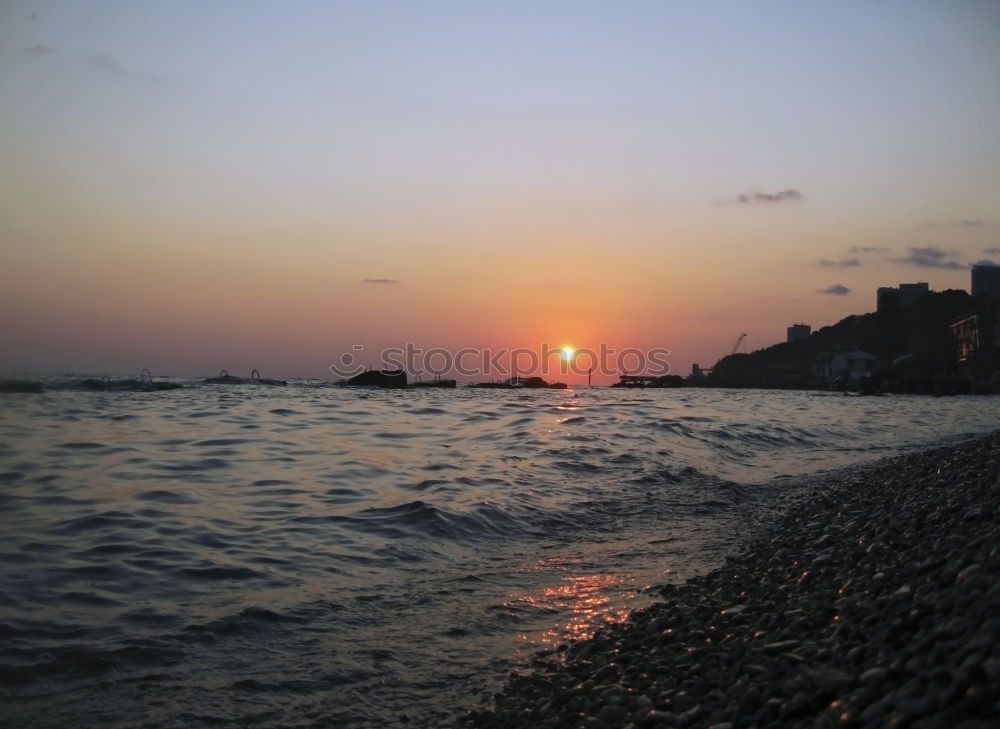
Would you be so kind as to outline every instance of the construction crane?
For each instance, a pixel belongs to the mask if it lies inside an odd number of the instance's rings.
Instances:
[[[740,334],[732,348],[730,355],[734,355],[736,353],[747,334],[746,332],[740,333]]]
[[[692,372],[688,379],[698,379],[712,372],[714,368],[702,368],[697,364],[692,364]],[[730,356],[736,354],[742,342],[748,335],[746,332],[741,332],[738,337],[730,352]]]

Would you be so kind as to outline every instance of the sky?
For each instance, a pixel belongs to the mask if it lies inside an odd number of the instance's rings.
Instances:
[[[675,374],[714,363],[747,331],[743,352],[784,341],[786,326],[802,321],[816,328],[874,309],[876,287],[927,280],[933,289],[969,288],[969,264],[1000,259],[1000,5],[993,0],[849,2],[463,2],[45,1],[2,0],[0,15],[0,371],[213,375],[221,368],[243,375],[332,377],[328,367],[347,351],[373,366],[385,347],[485,349],[554,347],[665,348]]]

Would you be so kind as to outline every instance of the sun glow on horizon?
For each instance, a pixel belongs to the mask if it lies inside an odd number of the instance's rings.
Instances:
[[[562,357],[566,362],[571,361],[575,353],[574,347],[568,346],[563,346],[561,349]]]

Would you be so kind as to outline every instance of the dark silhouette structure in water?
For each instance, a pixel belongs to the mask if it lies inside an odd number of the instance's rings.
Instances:
[[[7,380],[0,380],[0,393],[41,393],[43,390],[42,384],[38,382],[22,380],[9,379]]]
[[[255,369],[252,371],[249,379],[230,375],[226,369],[221,369],[219,376],[203,380],[204,383],[209,384],[240,385],[248,384],[278,386],[286,386],[287,382],[283,380],[261,378],[259,370]]]
[[[251,374],[251,384],[278,386],[286,386],[287,382],[284,380],[265,378],[261,378],[259,370],[254,369]]]
[[[222,369],[217,377],[207,378],[202,382],[209,384],[246,384],[246,379],[230,375],[226,369]]]
[[[172,382],[155,382],[149,369],[144,368],[140,374],[140,389],[145,390],[153,390],[158,391],[179,389],[183,387],[180,383]]]
[[[675,388],[684,386],[684,380],[680,375],[667,375],[658,376],[646,376],[620,375],[620,381],[611,385],[611,387],[644,388]]]
[[[165,391],[179,389],[183,387],[180,383],[172,382],[155,382],[149,369],[143,368],[138,379],[131,378],[120,380],[113,380],[107,376],[99,378],[87,378],[76,382],[76,388],[94,391],[141,392]]]
[[[377,387],[391,389],[405,389],[407,385],[407,374],[401,370],[369,370],[336,384],[343,386]]]
[[[526,377],[514,376],[506,380],[494,382],[476,383],[470,386],[479,388],[498,389],[566,389],[569,387],[564,383],[549,383],[540,377]]]
[[[439,388],[454,389],[457,385],[457,381],[453,379],[443,379],[436,375],[433,380],[425,382],[418,378],[415,382],[410,383],[409,387],[418,388]]]

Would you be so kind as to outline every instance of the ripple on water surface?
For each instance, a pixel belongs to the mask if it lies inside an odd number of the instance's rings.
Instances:
[[[741,391],[627,392],[604,390],[513,392],[485,390],[363,392],[292,383],[286,388],[189,388],[155,394],[60,391],[6,402],[0,413],[0,505],[4,512],[0,541],[0,683],[5,711],[20,726],[125,726],[256,725],[267,729],[322,722],[363,728],[399,725],[404,712],[415,726],[441,726],[451,710],[489,693],[527,650],[581,637],[650,598],[641,588],[709,568],[761,514],[766,494],[781,490],[783,481],[754,486],[774,477],[830,468],[996,425],[995,400],[894,398],[874,406],[858,398],[820,398],[808,394]]]

